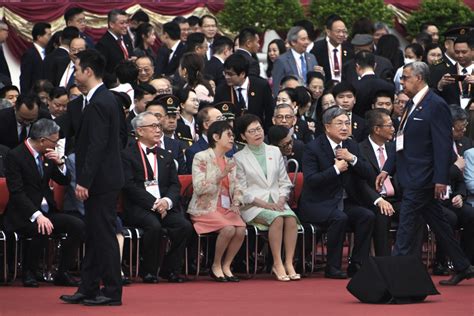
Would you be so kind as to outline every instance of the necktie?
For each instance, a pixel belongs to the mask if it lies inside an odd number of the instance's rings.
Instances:
[[[84,111],[84,110],[89,103],[86,97],[84,97],[82,111]]]
[[[242,113],[246,108],[246,106],[244,98],[242,92],[243,88],[239,87],[238,89],[237,87],[238,104]]]
[[[400,121],[400,123],[399,130],[403,131],[404,128],[409,115],[411,111],[411,109],[414,104],[413,100],[411,99],[406,103],[405,108],[405,110]]]
[[[306,59],[305,61],[304,53],[300,55],[301,65],[301,75],[304,82],[306,82],[307,68]]]
[[[118,37],[117,42],[123,53],[124,59],[127,60],[129,59],[129,55],[127,49],[126,49],[123,41],[122,38],[119,38]]]
[[[43,164],[42,158],[39,154],[36,159],[37,168],[39,173],[42,179],[44,174],[43,168],[43,166],[42,162]]]
[[[336,155],[337,150],[342,148],[341,145],[339,145],[339,144],[335,146],[334,151],[334,155]]]
[[[334,73],[337,77],[339,75],[340,71],[340,67],[338,57],[338,49],[336,48],[334,49],[333,50],[334,66]]]
[[[152,148],[146,148],[146,153],[147,155],[151,153],[155,154],[155,155],[157,154],[157,150],[158,146],[156,146]]]
[[[462,96],[460,97],[469,97],[468,92],[469,94],[469,90],[467,81],[463,81],[462,84]],[[462,75],[467,75],[468,73],[467,69],[465,68],[463,68],[461,72],[462,72]]]
[[[22,125],[22,127],[21,132],[19,137],[19,141],[22,142],[26,139],[28,134],[27,129],[28,128],[24,125]]]
[[[392,185],[389,177],[387,177],[384,182],[383,184],[385,189],[386,195],[387,196],[394,196],[395,194],[393,185]],[[382,170],[385,163],[385,157],[383,151],[384,151],[383,147],[379,147],[378,149],[379,155],[379,166],[380,170]]]

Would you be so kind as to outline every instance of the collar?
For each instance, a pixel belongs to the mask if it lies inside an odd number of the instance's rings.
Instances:
[[[326,137],[328,140],[330,144],[332,151],[334,152],[335,147],[338,145],[340,145],[342,148],[342,142],[338,143],[335,142],[326,135]]]
[[[420,90],[413,98],[414,105],[413,110],[417,105],[418,107],[418,104],[422,99],[428,92],[429,91],[429,87],[428,85],[424,85],[426,86]]]
[[[181,41],[179,40],[171,47],[171,51],[174,53],[176,50]]]
[[[165,147],[165,143],[164,138],[165,136],[163,132],[160,140],[161,144],[161,146],[160,147],[164,149]]]
[[[340,44],[336,47],[332,45],[329,39],[329,37],[326,37],[327,45],[328,43],[328,47],[332,53],[335,48],[338,49],[338,53],[342,52],[342,47],[341,47],[342,45]]]
[[[146,153],[146,149],[149,148],[141,142],[139,140],[138,142],[141,148],[144,152],[145,153]],[[158,145],[156,145],[150,148],[154,148]]]
[[[385,144],[384,144],[381,146],[377,145],[372,139],[369,134],[369,136],[368,137],[369,141],[372,146],[373,149],[375,153],[378,153],[378,148],[382,147],[384,151],[385,149]]]
[[[40,157],[40,155],[33,147],[30,142],[30,138],[27,138],[27,146],[33,155],[33,156],[36,161],[39,155]]]
[[[308,46],[307,45],[306,51],[307,53],[311,53],[311,49],[312,50],[314,46],[314,42],[312,40]]]
[[[189,121],[182,116],[181,117],[181,118],[185,124],[185,125],[192,126],[195,124],[195,120],[194,117],[192,121]]]
[[[35,48],[38,52],[43,60],[44,56],[45,58],[45,48],[41,47],[40,45],[35,42],[33,42],[33,44]]]
[[[116,41],[117,40],[120,38],[111,31],[109,29],[108,31]]]
[[[243,89],[241,90],[247,90],[249,83],[249,78],[248,75],[242,85],[238,86],[234,86],[234,89],[241,88]]]
[[[238,48],[237,50],[240,50],[245,52],[249,55],[252,56],[252,54],[248,51],[242,48]]]
[[[452,63],[450,64],[454,64],[452,65],[456,64],[456,61],[445,53],[444,56]]]
[[[466,68],[467,72],[468,75],[472,74],[474,71],[474,63],[471,63],[471,65],[467,67],[463,67],[459,64],[457,62],[456,67],[457,65],[457,70],[458,74],[461,74],[462,70],[462,69]]]
[[[62,46],[59,47],[59,48],[65,50],[69,55],[69,48]]]
[[[102,81],[101,83],[100,83],[91,89],[88,93],[86,97],[87,102],[90,102],[91,99],[94,94],[99,87],[103,85]]]
[[[224,59],[217,55],[212,55],[219,60],[223,65],[225,61]]]
[[[203,134],[201,135],[205,142],[208,143],[208,139],[207,135]]]
[[[300,59],[303,54],[304,53],[300,53],[296,52],[292,47],[291,50],[292,54],[296,60],[300,60]]]
[[[375,75],[375,72],[373,70],[369,70],[365,72],[359,77],[362,78],[365,76],[370,75]]]

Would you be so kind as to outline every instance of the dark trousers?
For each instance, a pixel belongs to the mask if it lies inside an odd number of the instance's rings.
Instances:
[[[58,268],[59,272],[65,272],[69,270],[72,265],[75,256],[82,240],[83,240],[84,222],[77,218],[66,214],[54,213],[44,215],[49,218],[54,227],[53,234],[60,234],[67,233],[67,238],[62,242],[60,262]],[[47,242],[49,236],[38,233],[38,226],[36,220],[35,222],[31,222],[22,228],[16,231],[25,237],[32,238],[32,240],[24,243],[24,258],[23,262],[24,270],[35,272],[38,268],[39,258],[43,249]]]
[[[347,226],[354,232],[354,246],[352,250],[351,262],[362,263],[368,257],[370,249],[370,244],[375,217],[374,213],[368,209],[351,203],[346,200],[344,203],[344,211],[338,210],[334,210],[330,215],[327,222],[321,225],[327,227],[327,265],[341,270],[343,247]]]
[[[453,231],[448,222],[441,208],[440,202],[434,198],[434,188],[427,188],[423,189],[404,189],[400,213],[399,226],[393,255],[407,255],[414,254],[413,239],[415,235],[416,226],[421,216],[434,232],[440,245],[445,249],[447,253],[452,260],[456,271],[462,271],[469,267],[470,264],[455,238]]]
[[[86,252],[82,267],[81,278],[81,284],[78,291],[79,292],[88,296],[95,296],[99,295],[99,289],[100,281],[102,280],[104,287],[102,294],[115,300],[121,300],[122,293],[121,270],[121,266],[119,248],[116,236],[116,204],[119,191],[114,191],[101,194],[91,194],[88,199],[84,201],[85,211],[86,237],[85,248]]]
[[[181,272],[184,256],[185,247],[188,239],[191,235],[193,229],[191,223],[186,219],[182,213],[171,209],[163,219],[160,214],[148,210],[140,209],[134,209],[132,214],[127,214],[126,219],[127,225],[138,227],[144,229],[143,244],[143,256],[144,260],[143,267],[141,274],[145,276],[148,272],[156,276],[159,265],[161,240],[163,235],[163,228],[166,228],[168,236],[171,242],[171,246],[167,254],[164,258],[163,266],[161,270],[163,276],[172,273],[177,274]]]

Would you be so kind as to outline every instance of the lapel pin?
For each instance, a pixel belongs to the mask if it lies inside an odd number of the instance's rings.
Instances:
[[[181,133],[179,131],[177,134],[178,137],[181,137]]]
[[[255,96],[255,92],[252,91],[250,94],[252,95],[250,96]]]
[[[46,161],[44,164],[45,167],[48,167],[49,165]]]
[[[170,150],[167,151],[170,153],[172,153],[172,151]]]
[[[346,58],[347,55],[347,51],[345,50],[344,49],[343,53]]]
[[[357,122],[354,122],[353,124],[353,128],[356,129],[357,129]]]
[[[161,154],[160,157],[161,158],[163,159],[164,158]]]

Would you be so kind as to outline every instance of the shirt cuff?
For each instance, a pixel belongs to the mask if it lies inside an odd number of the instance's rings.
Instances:
[[[374,202],[374,206],[377,206],[378,202],[384,198],[381,197],[377,198]]]
[[[167,201],[169,206],[168,207],[167,211],[173,208],[173,203],[170,198],[166,197],[163,197],[163,199]]]
[[[64,165],[58,166],[59,171],[64,175],[66,175],[67,169],[66,164],[62,164]],[[62,169],[60,168],[63,167]]]
[[[38,210],[39,211],[37,211],[30,217],[30,221],[33,222],[35,222],[38,216],[39,217],[42,213],[42,212]]]
[[[357,156],[354,155],[354,160],[350,162],[351,167],[352,166],[356,165],[356,164],[358,160]]]
[[[334,169],[335,169],[337,175],[340,175],[340,172],[338,168],[334,165]]]

